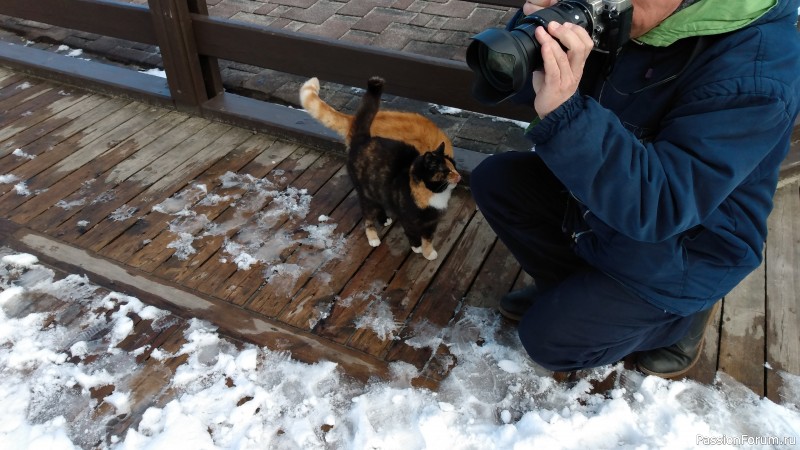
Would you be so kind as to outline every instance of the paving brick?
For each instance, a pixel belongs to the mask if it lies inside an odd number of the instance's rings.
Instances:
[[[345,33],[342,37],[342,39],[353,43],[365,45],[373,45],[379,34],[375,33],[351,29]]]
[[[454,31],[440,30],[435,32],[429,37],[428,41],[432,43],[436,43],[440,44],[449,43],[447,42],[455,32]]]
[[[508,127],[498,127],[489,119],[488,121],[477,117],[470,117],[466,122],[460,133],[460,137],[474,141],[497,145],[503,141]]]
[[[266,25],[264,16],[259,14],[244,12],[240,11],[229,18],[232,20],[258,25]]]
[[[211,16],[229,18],[241,11],[251,13],[258,8],[262,4],[247,0],[223,0],[216,5],[208,7],[210,17]]]
[[[476,8],[476,4],[459,0],[449,0],[444,3],[438,3],[432,2],[425,6],[421,12],[437,15],[449,17],[466,18],[470,16]]]
[[[434,16],[429,14],[417,13],[411,21],[407,22],[412,25],[423,27],[436,29],[437,27],[433,26],[429,26],[433,21],[433,19],[437,19],[440,17]]]
[[[318,0],[311,6],[306,9],[296,8],[290,9],[283,17],[300,22],[316,24],[320,24],[332,16],[342,7],[341,3],[332,2],[328,0]]]
[[[338,14],[361,17],[366,15],[376,7],[387,7],[391,6],[394,8],[393,4],[395,0],[349,0],[338,12]],[[398,9],[405,9],[403,8],[395,8]]]
[[[255,14],[263,15],[267,15],[274,10],[279,7],[279,5],[274,3],[268,3],[261,6],[252,12]]]
[[[441,29],[453,30],[457,31],[476,32],[481,31],[488,28],[501,26],[503,25],[502,18],[504,14],[496,9],[481,8],[477,8],[466,18],[449,18]]]
[[[431,32],[425,28],[413,26],[407,24],[397,23],[392,23],[387,27],[385,32],[379,34],[373,43],[379,47],[396,50],[400,50],[406,46],[409,42],[414,40],[425,41]]]
[[[155,67],[163,67],[163,62],[160,54],[146,51],[137,50],[131,47],[123,46],[112,48],[110,57],[114,60],[121,62],[127,62],[134,61],[144,67],[150,68]]]
[[[406,9],[414,3],[414,0],[397,0],[390,6],[395,9],[400,9],[404,10]]]
[[[400,23],[405,24],[412,21],[416,14],[412,12],[385,8],[375,8],[353,25],[353,29],[365,31],[369,31],[379,33],[385,30],[391,24]]]
[[[345,33],[349,31],[351,27],[358,19],[354,17],[334,15],[320,25],[310,24],[305,24],[297,30],[301,32],[332,39],[340,39]]]
[[[477,33],[473,32],[449,31],[449,35],[443,43],[454,45],[459,45],[465,47],[469,45],[471,41],[471,38]]]
[[[270,27],[280,29],[284,29],[288,26],[293,22],[288,19],[282,18],[274,18],[270,17],[272,20],[269,24]]]
[[[296,31],[300,29],[302,27],[306,25],[306,23],[305,22],[293,21],[288,22],[283,28],[284,30],[289,31]]]
[[[416,12],[420,12],[431,3],[427,0],[414,0],[412,3],[405,8],[406,10]]]
[[[302,9],[308,8],[316,3],[316,0],[272,0],[272,3],[294,7],[304,8]]]
[[[243,87],[249,90],[258,91],[270,96],[282,86],[287,83],[295,80],[295,76],[269,69],[264,69],[255,75],[246,77],[246,79],[242,84]]]

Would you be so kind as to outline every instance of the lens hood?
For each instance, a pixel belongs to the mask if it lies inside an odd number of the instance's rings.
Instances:
[[[520,30],[487,29],[473,37],[466,53],[466,60],[469,67],[476,75],[473,85],[473,97],[480,102],[489,105],[496,105],[512,96],[522,88],[530,73],[533,69],[530,65],[528,55],[532,54],[537,55],[536,44],[531,40],[531,36]],[[489,55],[501,55],[512,64],[500,70],[491,70],[487,61]],[[502,72],[507,79],[499,83],[492,74]]]

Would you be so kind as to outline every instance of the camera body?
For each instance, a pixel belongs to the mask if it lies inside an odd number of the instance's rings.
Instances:
[[[588,32],[594,43],[594,51],[614,53],[629,40],[633,11],[632,0],[562,0],[551,7],[543,9],[519,19],[511,30],[489,29],[475,35],[467,50],[466,61],[476,76],[473,88],[473,96],[479,101],[485,104],[494,105],[511,97],[522,89],[533,71],[541,69],[542,61],[540,45],[534,35],[536,27],[545,26],[552,21],[560,23],[572,23],[580,26]]]

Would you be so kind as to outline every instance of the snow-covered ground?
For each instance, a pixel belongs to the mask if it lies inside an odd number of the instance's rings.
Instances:
[[[344,376],[333,362],[306,364],[293,360],[289,355],[250,345],[238,346],[217,333],[212,324],[191,320],[185,331],[186,344],[176,353],[188,356],[170,380],[175,397],[162,408],[149,408],[137,426],[115,437],[105,446],[115,449],[501,449],[698,448],[796,448],[800,429],[800,377],[781,373],[785,384],[782,406],[759,397],[722,372],[712,387],[689,381],[671,382],[615,367],[600,368],[593,373],[598,379],[618,370],[619,386],[605,394],[589,394],[589,381],[560,385],[528,360],[513,331],[492,311],[473,307],[443,337],[459,362],[436,392],[409,386],[416,369],[404,364],[395,364],[392,379],[361,383]],[[106,434],[107,421],[92,419],[92,411],[101,406],[121,416],[130,411],[129,377],[136,367],[135,356],[146,349],[124,352],[115,346],[133,331],[129,312],[153,323],[152,327],[167,326],[167,313],[122,294],[104,291],[77,273],[59,280],[33,256],[2,249],[0,274],[0,449],[76,449]],[[91,313],[83,316],[72,327],[48,324],[46,313],[20,313],[22,304],[45,295],[87,306]],[[114,384],[116,390],[99,404],[91,396],[90,388]],[[165,359],[170,356],[155,351],[150,358]],[[97,355],[79,362],[81,355]]]

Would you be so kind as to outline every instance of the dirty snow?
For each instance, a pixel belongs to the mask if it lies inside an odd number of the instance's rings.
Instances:
[[[437,391],[411,387],[409,380],[418,374],[414,366],[395,362],[390,379],[361,383],[345,377],[333,362],[306,364],[293,360],[289,355],[253,345],[236,346],[207,323],[192,319],[183,334],[187,342],[176,352],[187,357],[171,377],[170,388],[174,393],[163,406],[146,408],[139,423],[115,433],[112,417],[126,418],[136,397],[130,383],[145,347],[127,353],[116,346],[132,331],[131,313],[152,322],[154,328],[170,326],[168,314],[129,296],[99,289],[83,276],[73,274],[59,280],[33,256],[0,249],[0,375],[0,449],[68,449],[96,447],[106,449],[504,449],[698,448],[713,444],[715,448],[795,448],[800,429],[800,377],[778,372],[784,380],[783,405],[759,397],[722,372],[711,387],[688,381],[665,381],[612,366],[596,369],[590,376],[600,379],[616,370],[619,382],[608,394],[591,394],[588,380],[572,384],[555,382],[548,373],[530,362],[513,332],[492,309],[466,308],[462,317],[446,329],[426,330],[454,354],[458,362]],[[46,313],[25,311],[26,304],[45,296],[90,307],[70,328],[48,322]],[[92,398],[92,391],[111,385],[114,391],[99,399]],[[158,350],[150,355],[155,362],[173,356]]]

